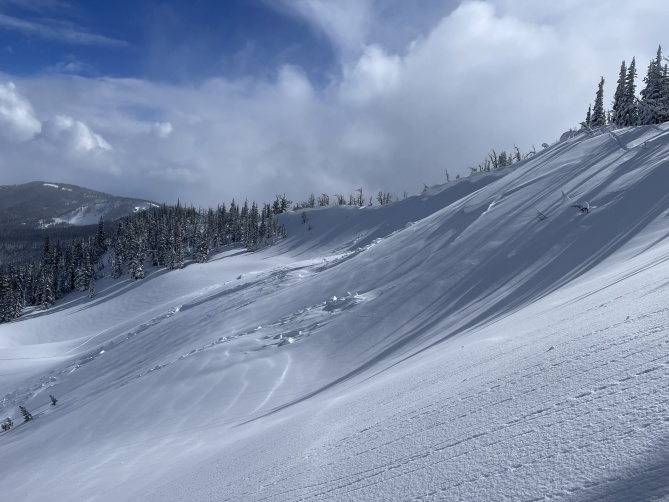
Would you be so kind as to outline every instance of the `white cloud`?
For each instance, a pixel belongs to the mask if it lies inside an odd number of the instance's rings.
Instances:
[[[93,45],[122,46],[127,45],[127,42],[102,35],[88,32],[83,28],[67,21],[61,21],[53,19],[29,20],[16,17],[0,13],[0,26],[9,29],[63,43],[67,43],[81,45]]]
[[[111,145],[103,138],[98,134],[93,132],[87,125],[82,122],[65,115],[58,115],[46,121],[43,124],[42,136],[52,143],[66,148],[73,153],[88,153],[98,151],[108,151],[112,150]]]
[[[64,60],[57,62],[57,63],[46,68],[46,71],[55,73],[78,74],[90,70],[90,66],[72,56],[70,56]]]
[[[367,47],[359,59],[351,69],[344,69],[344,77],[341,87],[341,95],[343,99],[361,105],[372,100],[384,97],[391,93],[396,91],[402,77],[402,61],[399,56],[387,54],[383,49],[375,45]]]
[[[276,8],[282,8],[287,11],[306,20],[316,31],[322,33],[330,39],[336,48],[346,53],[351,52],[356,53],[364,49],[372,18],[373,0],[278,0],[277,2],[268,1],[267,4]]]
[[[45,178],[90,186],[115,193],[211,206],[234,197],[269,201],[278,192],[300,201],[311,192],[347,193],[362,185],[369,194],[381,190],[416,193],[423,185],[442,182],[445,167],[451,175],[468,173],[467,165],[478,164],[491,148],[511,150],[515,142],[523,151],[558,138],[562,132],[582,120],[589,101],[593,100],[600,74],[607,78],[605,101],[610,102],[620,61],[636,55],[639,62],[654,57],[661,20],[669,18],[669,2],[595,1],[545,4],[528,0],[467,1],[446,12],[441,1],[432,3],[431,27],[394,49],[373,39],[380,23],[373,2],[328,2],[301,0],[289,3],[341,47],[340,71],[322,88],[309,81],[306,70],[293,65],[278,68],[274,78],[210,79],[198,85],[180,86],[135,79],[95,79],[58,75],[12,78],[27,98],[20,98],[47,120],[37,141],[3,146],[3,165],[23,165],[22,173],[10,173],[6,183]],[[59,176],[41,176],[46,163],[60,165]],[[24,132],[24,141],[37,133],[36,120]],[[349,27],[338,12],[356,12]],[[399,31],[402,20],[384,16],[383,23],[395,22]],[[393,25],[385,26],[383,33],[391,33]],[[329,19],[328,8],[337,11]]]
[[[27,141],[40,132],[41,128],[41,124],[35,115],[31,103],[27,100],[18,92],[14,83],[10,82],[4,84],[0,84],[0,135],[7,140],[15,142]]]
[[[0,83],[0,150],[3,154],[2,166],[21,166],[20,170],[15,168],[4,175],[17,176],[24,180],[52,179],[44,173],[50,173],[53,166],[60,166],[62,173],[76,173],[81,170],[112,173],[116,174],[120,173],[111,145],[99,134],[94,131],[84,122],[65,114],[57,114],[41,122],[36,116],[32,102],[19,91],[15,82]]]

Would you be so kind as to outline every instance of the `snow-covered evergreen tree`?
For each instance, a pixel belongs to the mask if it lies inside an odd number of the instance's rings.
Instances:
[[[591,123],[592,115],[592,107],[593,106],[589,105],[586,115],[585,120],[583,123],[585,126],[590,127]]]
[[[203,263],[207,262],[209,258],[210,248],[210,240],[206,228],[202,228],[196,232],[196,253],[195,258],[198,263]]]
[[[627,69],[624,59],[621,64],[617,85],[612,105],[612,113],[611,122],[616,125],[623,125],[623,108],[624,104],[626,87]]]
[[[259,226],[259,214],[257,205],[255,201],[254,201],[249,212],[248,219],[247,229],[247,233],[245,245],[248,249],[253,250],[258,247],[259,239],[258,224]],[[315,205],[315,198],[314,203]]]
[[[13,422],[10,417],[7,417],[0,425],[3,431],[8,431],[13,426]]]
[[[639,106],[639,123],[645,125],[658,124],[669,120],[669,100],[667,78],[666,70],[663,64],[661,46],[658,48],[655,60],[651,61],[648,68],[646,77],[644,79],[645,87],[640,91],[641,98]]]
[[[595,101],[590,122],[591,127],[597,127],[606,125],[606,116],[603,104],[604,88],[604,84],[605,82],[604,77],[601,77],[597,92]]]
[[[83,250],[83,258],[75,273],[75,289],[80,292],[87,291],[89,284],[93,277],[93,268],[91,262],[90,248],[86,247]]]
[[[106,242],[104,226],[104,221],[101,215],[99,220],[95,243],[96,243],[96,250],[97,256],[101,256],[106,250]]]
[[[620,112],[622,117],[620,125],[627,126],[633,126],[638,124],[638,116],[636,92],[636,75],[637,77],[635,58],[633,58],[628,69],[625,84],[625,90]]]
[[[14,318],[11,315],[10,286],[10,275],[2,270],[0,270],[0,322],[5,322]]]
[[[32,414],[29,412],[28,411],[24,406],[20,405],[19,408],[19,409],[23,416],[24,420],[24,422],[27,422],[33,418]]]

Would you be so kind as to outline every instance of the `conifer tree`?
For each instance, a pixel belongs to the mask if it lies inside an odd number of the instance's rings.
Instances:
[[[245,246],[249,249],[252,250],[256,249],[259,241],[258,227],[259,221],[259,216],[258,207],[255,201],[253,201],[252,206],[249,212],[248,221],[248,227]],[[314,203],[315,205],[315,198]]]
[[[123,272],[122,261],[117,253],[116,248],[112,248],[109,253],[108,257],[108,261],[110,268],[111,277],[116,279],[122,276]]]
[[[2,423],[0,426],[1,427],[3,431],[7,431],[13,426],[13,422],[10,417],[7,417]]]
[[[667,86],[665,69],[662,63],[662,58],[661,47],[658,48],[655,60],[651,61],[648,68],[646,77],[644,78],[645,86],[640,93],[641,97],[639,119],[640,124],[648,125],[661,123],[669,119],[669,97],[667,94]]]
[[[27,422],[33,418],[33,417],[31,414],[24,406],[20,405],[19,408],[19,409],[23,416],[24,420],[24,422]]]
[[[51,402],[51,406],[56,406],[58,400],[54,395],[50,395]]]
[[[11,279],[9,273],[1,269],[0,270],[0,322],[5,322],[12,319],[11,312],[11,303],[10,294],[11,288],[10,283]]]
[[[98,226],[98,230],[96,236],[96,255],[101,256],[106,250],[106,244],[104,226],[104,221],[102,215],[99,220]]]
[[[601,77],[596,96],[591,118],[591,126],[596,127],[602,126],[606,125],[606,117],[603,105],[603,99],[604,77]]]
[[[627,70],[625,61],[623,60],[621,64],[616,90],[614,96],[612,107],[612,118],[611,122],[616,125],[623,125],[623,107],[625,96]]]
[[[354,190],[359,193],[358,194],[355,199],[356,204],[360,207],[364,206],[365,202],[365,197],[363,194],[363,188],[361,187]]]
[[[170,257],[170,263],[169,267],[172,269],[179,269],[183,268],[184,264],[184,253],[182,237],[182,229],[179,221],[174,221],[173,224],[172,251]]]
[[[197,231],[196,236],[196,254],[195,258],[198,263],[204,263],[208,261],[209,257],[210,248],[210,244],[206,229],[204,228]]]
[[[55,296],[51,286],[52,281],[47,271],[41,269],[38,281],[37,290],[38,304],[45,310],[55,302]]]
[[[585,120],[584,122],[585,126],[590,127],[591,123],[592,115],[592,107],[593,106],[589,105]]]
[[[246,199],[242,208],[239,216],[240,220],[239,227],[240,231],[237,242],[240,242],[246,244],[247,240],[249,219],[249,209],[248,202]]]
[[[635,58],[633,58],[628,69],[625,84],[625,90],[624,97],[621,108],[622,120],[621,126],[635,126],[638,122],[638,116],[636,92],[636,75],[637,77]]]

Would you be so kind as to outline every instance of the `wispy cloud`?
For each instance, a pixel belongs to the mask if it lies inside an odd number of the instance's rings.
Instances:
[[[43,18],[32,20],[28,20],[0,13],[0,28],[4,28],[21,32],[28,35],[32,35],[47,39],[69,44],[86,45],[123,46],[128,42],[89,32],[77,25],[67,21],[47,18]]]
[[[358,53],[364,49],[373,15],[373,0],[280,0],[274,1],[264,0],[268,6],[305,20],[315,31],[324,35],[331,41],[332,45],[346,57]]]
[[[44,71],[48,73],[73,74],[89,74],[94,73],[94,68],[90,65],[78,59],[75,55],[69,54],[55,64],[47,66]]]

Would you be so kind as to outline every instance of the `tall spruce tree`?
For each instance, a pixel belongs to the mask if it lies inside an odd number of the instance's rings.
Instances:
[[[602,126],[606,125],[606,116],[603,104],[604,89],[604,85],[605,81],[603,76],[601,78],[596,95],[596,97],[591,118],[591,126],[596,127]]]
[[[622,112],[624,103],[625,95],[627,72],[627,68],[624,59],[621,64],[616,90],[614,96],[612,107],[612,123],[616,125],[623,125],[623,114]]]
[[[651,61],[648,68],[646,77],[644,79],[645,86],[640,93],[641,99],[640,103],[639,122],[644,125],[657,124],[664,122],[669,119],[669,95],[667,95],[667,79],[661,51],[661,46],[659,46],[657,51],[655,60]]]
[[[636,79],[637,75],[635,59],[633,57],[628,69],[625,84],[625,89],[624,96],[621,107],[622,122],[621,125],[626,126],[635,126],[638,122],[638,114],[636,92]]]
[[[98,230],[96,236],[96,258],[102,255],[106,250],[106,243],[103,217],[101,216],[99,220],[98,226]]]

